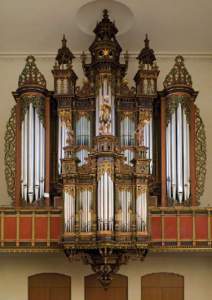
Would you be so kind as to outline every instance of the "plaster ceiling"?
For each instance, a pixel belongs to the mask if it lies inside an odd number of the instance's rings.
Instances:
[[[19,53],[48,54],[55,53],[60,46],[60,41],[63,33],[65,33],[68,41],[68,45],[74,53],[79,52],[83,50],[87,50],[93,39],[91,34],[92,28],[101,17],[100,11],[104,7],[108,9],[112,20],[116,20],[116,24],[120,29],[120,33],[118,38],[123,49],[132,52],[138,52],[143,46],[144,35],[148,32],[151,42],[151,46],[158,52],[170,53],[174,52],[183,53],[212,53],[212,39],[211,35],[212,21],[212,0],[206,0],[121,0],[117,1],[107,0],[87,1],[89,0],[21,0],[17,1],[11,0],[1,0],[0,5],[0,54]]]

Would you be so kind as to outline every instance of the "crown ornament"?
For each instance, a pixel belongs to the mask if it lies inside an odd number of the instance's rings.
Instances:
[[[18,84],[19,88],[23,87],[32,86],[37,86],[42,88],[46,88],[46,81],[43,74],[39,71],[35,62],[36,61],[34,57],[34,56],[29,55],[26,59],[26,64],[21,74],[20,73]]]
[[[183,57],[179,55],[175,59],[175,63],[173,67],[169,73],[166,77],[164,82],[163,84],[166,89],[171,87],[174,86],[186,86],[191,88],[192,86],[192,81],[191,76],[188,72],[185,66]]]

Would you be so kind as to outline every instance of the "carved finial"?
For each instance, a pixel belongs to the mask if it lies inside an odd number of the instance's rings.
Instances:
[[[65,35],[66,34],[63,34],[62,45],[63,49],[64,47],[65,49],[67,42]]]
[[[149,48],[149,43],[148,34],[146,33],[144,42],[145,44],[145,48]]]
[[[175,63],[173,67],[169,73],[166,77],[164,82],[163,84],[165,88],[168,88],[172,86],[182,85],[190,87],[192,87],[192,81],[191,77],[186,68],[184,64],[184,58],[180,55],[175,58]]]
[[[103,17],[104,19],[108,19],[109,17],[108,11],[109,10],[105,9],[103,11]]]
[[[46,88],[46,81],[43,75],[39,70],[36,65],[34,56],[28,56],[26,59],[26,64],[22,72],[19,77],[18,87],[31,86],[38,86],[44,88]]]
[[[140,63],[146,64],[153,65],[153,63],[156,59],[156,57],[155,57],[153,49],[150,49],[149,44],[149,42],[148,35],[146,34],[144,42],[145,46],[141,51],[137,58],[139,60],[139,64]]]
[[[56,57],[56,61],[57,61],[59,65],[67,64],[71,64],[73,59],[74,59],[74,56],[70,50],[67,46],[67,41],[65,37],[65,35],[63,35],[62,44],[62,49],[61,47],[58,51],[58,53]]]

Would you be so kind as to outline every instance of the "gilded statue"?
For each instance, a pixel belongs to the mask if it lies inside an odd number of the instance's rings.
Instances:
[[[109,96],[105,96],[102,105],[101,103],[99,119],[100,127],[100,134],[108,134],[110,133],[111,125],[111,105],[109,103]]]

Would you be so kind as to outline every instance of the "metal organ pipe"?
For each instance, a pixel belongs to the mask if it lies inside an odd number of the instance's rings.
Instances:
[[[31,203],[33,202],[34,182],[34,111],[32,103],[30,103],[29,108],[29,152],[28,173],[28,194],[29,202]]]
[[[182,115],[181,104],[179,103],[177,110],[177,187],[178,197],[179,203],[182,203],[183,199],[183,161],[182,144],[182,136],[183,138],[182,131]]]
[[[171,166],[171,125],[169,121],[167,128],[166,129],[166,164],[167,182],[167,193],[169,198],[171,198]]]
[[[172,181],[171,179],[172,185],[171,183],[172,189],[172,199],[175,200],[176,200],[176,184],[177,176],[176,171],[177,173],[176,162],[177,159],[176,154],[176,112],[174,112],[171,117],[171,161]]]
[[[61,171],[61,166],[62,150],[62,129],[61,120],[59,116],[58,125],[58,174],[61,174],[62,170]]]
[[[42,122],[40,122],[40,198],[42,198],[44,194],[44,188],[45,170],[45,131]]]
[[[107,215],[108,211],[107,212],[108,208],[108,191],[107,180],[107,176],[108,176],[106,172],[104,174],[104,178],[103,176],[104,180],[103,182],[104,194],[103,200],[104,206],[104,230],[105,230],[109,229],[107,228],[108,226],[108,213]]]
[[[190,155],[189,151],[190,147],[189,126],[185,110],[185,109],[180,102],[175,111],[171,115],[170,120],[167,126],[166,131],[166,166],[167,194],[170,200],[180,203],[189,199],[190,195]]]
[[[149,159],[151,160],[150,163],[150,174],[152,174],[153,170],[153,129],[152,122],[153,124],[152,115],[150,119],[149,130]]]
[[[23,129],[24,130],[23,135],[24,140],[22,144],[23,148],[22,150],[23,156],[23,171],[22,169],[23,175],[23,194],[22,196],[26,202],[27,200],[28,182],[28,144],[29,146],[28,139],[28,113],[29,115],[28,109],[25,114],[24,121],[23,120],[24,124]]]
[[[40,179],[40,165],[42,157],[40,160],[40,142],[41,144],[40,135],[40,123],[39,118],[37,113],[35,113],[35,149],[35,200],[37,200],[39,199],[39,195]]]
[[[145,189],[140,192],[139,193],[137,197],[136,206],[136,211],[137,227],[137,231],[144,231],[146,230],[147,218],[147,192]]]
[[[32,103],[29,103],[29,106],[26,111],[22,122],[21,129],[21,187],[21,195],[25,202],[31,203],[38,200],[43,198],[44,194],[44,188],[45,166],[45,135],[44,128],[42,122],[39,117],[37,110]]]
[[[109,186],[108,184],[109,197],[108,201],[109,199],[109,230],[111,230],[112,232],[113,228],[114,212],[114,185],[112,180],[110,176],[108,176]]]

